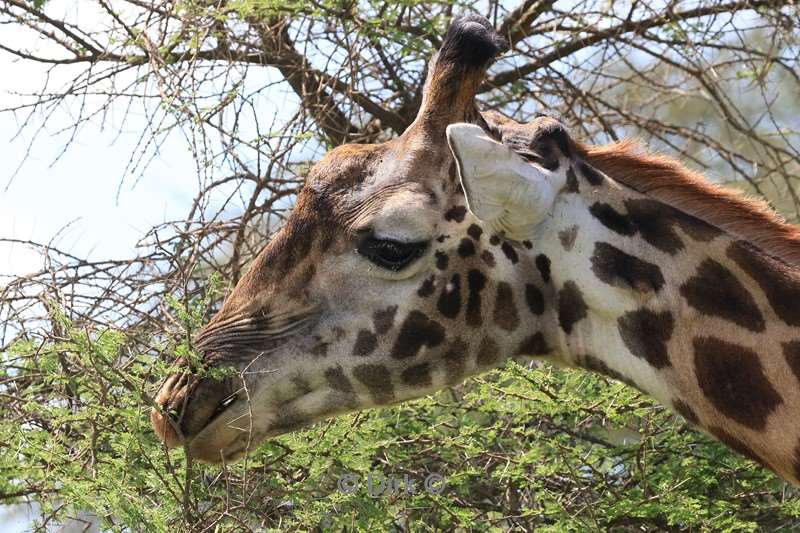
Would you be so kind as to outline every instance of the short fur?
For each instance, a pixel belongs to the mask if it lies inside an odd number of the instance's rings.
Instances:
[[[800,266],[800,228],[787,223],[764,202],[712,183],[700,174],[689,169],[676,160],[664,155],[644,152],[638,142],[633,140],[624,140],[616,143],[598,146],[582,145],[578,147],[582,155],[594,166],[617,181],[653,198],[668,204],[717,227],[726,232],[755,244],[765,253],[781,259],[793,266]]]

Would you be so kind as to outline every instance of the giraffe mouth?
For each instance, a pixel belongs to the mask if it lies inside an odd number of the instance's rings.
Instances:
[[[255,399],[240,395],[225,406],[220,405],[218,413],[192,438],[185,444],[192,457],[202,462],[214,464],[237,462],[257,448],[259,444],[266,440],[307,427],[317,422],[358,408],[358,399],[351,397],[345,397],[328,387],[320,387],[266,407]]]
[[[209,418],[206,423],[203,429],[211,424],[218,418],[234,404],[238,401],[238,393],[234,393],[223,399]]]

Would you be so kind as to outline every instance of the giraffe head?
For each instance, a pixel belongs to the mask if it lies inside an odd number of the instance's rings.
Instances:
[[[151,418],[155,430],[168,446],[184,444],[195,458],[211,462],[239,459],[260,441],[337,414],[422,396],[499,364],[503,357],[517,353],[539,353],[545,349],[540,337],[533,334],[543,298],[533,279],[528,284],[514,273],[518,270],[537,272],[518,251],[524,246],[502,240],[469,213],[446,137],[447,125],[459,122],[485,123],[475,107],[474,97],[487,68],[503,42],[484,18],[469,15],[453,22],[437,55],[431,61],[418,117],[402,136],[381,145],[344,145],[331,151],[311,171],[287,222],[259,254],[211,322],[200,331],[194,342],[206,368],[227,367],[236,371],[221,380],[186,373],[171,375],[160,388]],[[512,175],[519,169],[505,168],[498,170]]]

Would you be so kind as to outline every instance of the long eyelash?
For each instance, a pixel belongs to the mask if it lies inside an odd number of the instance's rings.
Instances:
[[[389,239],[377,239],[373,235],[369,234],[357,245],[356,252],[362,255],[378,266],[394,271],[398,271],[404,268],[416,259],[423,255],[428,246],[428,241],[416,242],[402,242]],[[388,258],[381,255],[382,252],[397,256]]]

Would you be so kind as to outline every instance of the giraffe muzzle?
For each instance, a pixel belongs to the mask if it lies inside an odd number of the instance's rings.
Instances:
[[[239,396],[227,379],[198,378],[189,374],[173,374],[166,379],[155,400],[155,404],[150,414],[151,423],[157,435],[168,448],[172,448],[191,443],[193,439],[239,401]]]

